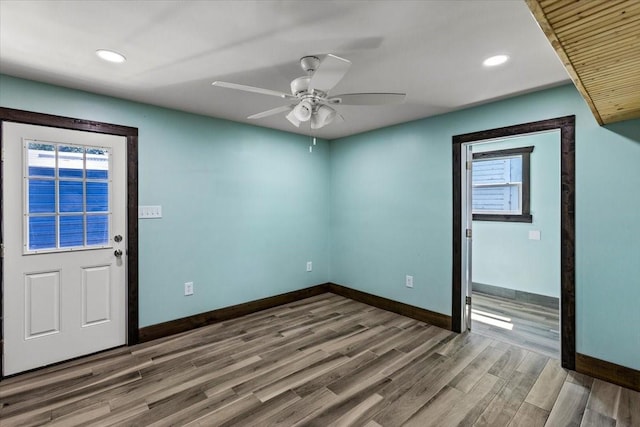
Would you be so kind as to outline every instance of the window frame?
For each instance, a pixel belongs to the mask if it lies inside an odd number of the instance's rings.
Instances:
[[[522,162],[521,205],[522,209],[520,214],[494,213],[472,213],[472,221],[489,221],[512,222],[533,223],[533,218],[530,212],[530,156],[534,149],[534,146],[521,147],[483,152],[473,153],[473,163],[477,160],[483,160],[521,156]]]
[[[30,255],[86,251],[113,248],[113,243],[111,235],[112,225],[112,205],[113,201],[112,186],[112,152],[110,148],[92,145],[86,145],[52,141],[45,141],[29,138],[23,138],[23,157],[22,161],[23,173],[23,255]],[[53,181],[55,189],[54,211],[50,213],[29,213],[29,180],[33,178],[44,181]],[[30,143],[50,145],[54,146],[54,177],[30,176],[28,153]],[[30,249],[29,228],[29,219],[33,217],[45,217],[54,216],[56,238],[55,242],[56,246],[48,248]],[[59,177],[59,150],[61,146],[83,148],[83,178]],[[59,187],[60,181],[81,182],[83,187],[82,212],[61,212],[59,204],[60,191]],[[79,216],[83,216],[83,245],[61,246],[60,239],[60,219],[64,217]],[[92,212],[88,211],[86,203],[87,193],[87,184],[93,182],[107,182],[107,199],[108,207],[107,211]],[[87,178],[87,149],[98,149],[107,152],[107,179]],[[91,245],[87,244],[87,219],[91,216],[107,216],[107,243]]]

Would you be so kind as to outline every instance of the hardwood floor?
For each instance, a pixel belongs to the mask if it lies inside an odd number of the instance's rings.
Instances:
[[[484,426],[640,426],[640,393],[562,369],[557,359],[476,334],[457,334],[332,294],[324,294],[294,303],[132,347],[118,349],[11,378],[0,383],[0,425],[5,426],[24,425],[161,426],[165,425],[238,426],[443,426],[467,425]]]
[[[472,296],[472,332],[512,344],[541,353],[549,357],[559,359],[560,355],[559,308],[555,309],[533,304],[481,293],[475,291]]]

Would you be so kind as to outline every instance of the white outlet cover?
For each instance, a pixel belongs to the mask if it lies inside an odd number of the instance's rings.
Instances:
[[[410,275],[406,275],[405,282],[406,287],[411,288],[415,287],[414,286],[414,277]]]
[[[308,261],[306,264],[306,270],[307,272],[311,272],[313,267],[311,261]]]
[[[184,295],[187,296],[193,295],[194,291],[194,289],[193,282],[185,282],[184,285]]]
[[[541,234],[540,230],[530,230],[528,236],[529,239],[532,240],[541,240]]]

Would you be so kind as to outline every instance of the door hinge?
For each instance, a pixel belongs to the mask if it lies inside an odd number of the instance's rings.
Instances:
[[[466,306],[467,305],[471,305],[471,298],[470,296],[466,296],[465,299]]]
[[[0,258],[4,258],[4,244],[2,244],[4,243],[0,244]]]
[[[465,236],[466,234],[466,238],[472,238],[472,230],[470,229],[466,229]]]
[[[472,162],[473,161],[470,160],[466,161],[466,168],[467,170],[471,170],[472,168]]]

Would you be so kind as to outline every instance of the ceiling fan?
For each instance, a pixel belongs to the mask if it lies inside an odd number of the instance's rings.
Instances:
[[[337,117],[343,119],[331,105],[376,105],[399,104],[404,102],[406,94],[402,93],[353,93],[337,95],[329,95],[329,91],[344,77],[352,64],[349,60],[330,54],[321,59],[315,56],[305,56],[300,59],[300,65],[307,75],[294,79],[291,83],[291,94],[267,89],[233,83],[218,81],[211,83],[215,86],[274,96],[290,101],[289,105],[278,107],[249,116],[248,119],[258,119],[281,113],[288,112],[286,118],[298,128],[302,122],[309,121],[311,129],[319,129],[329,124]]]

